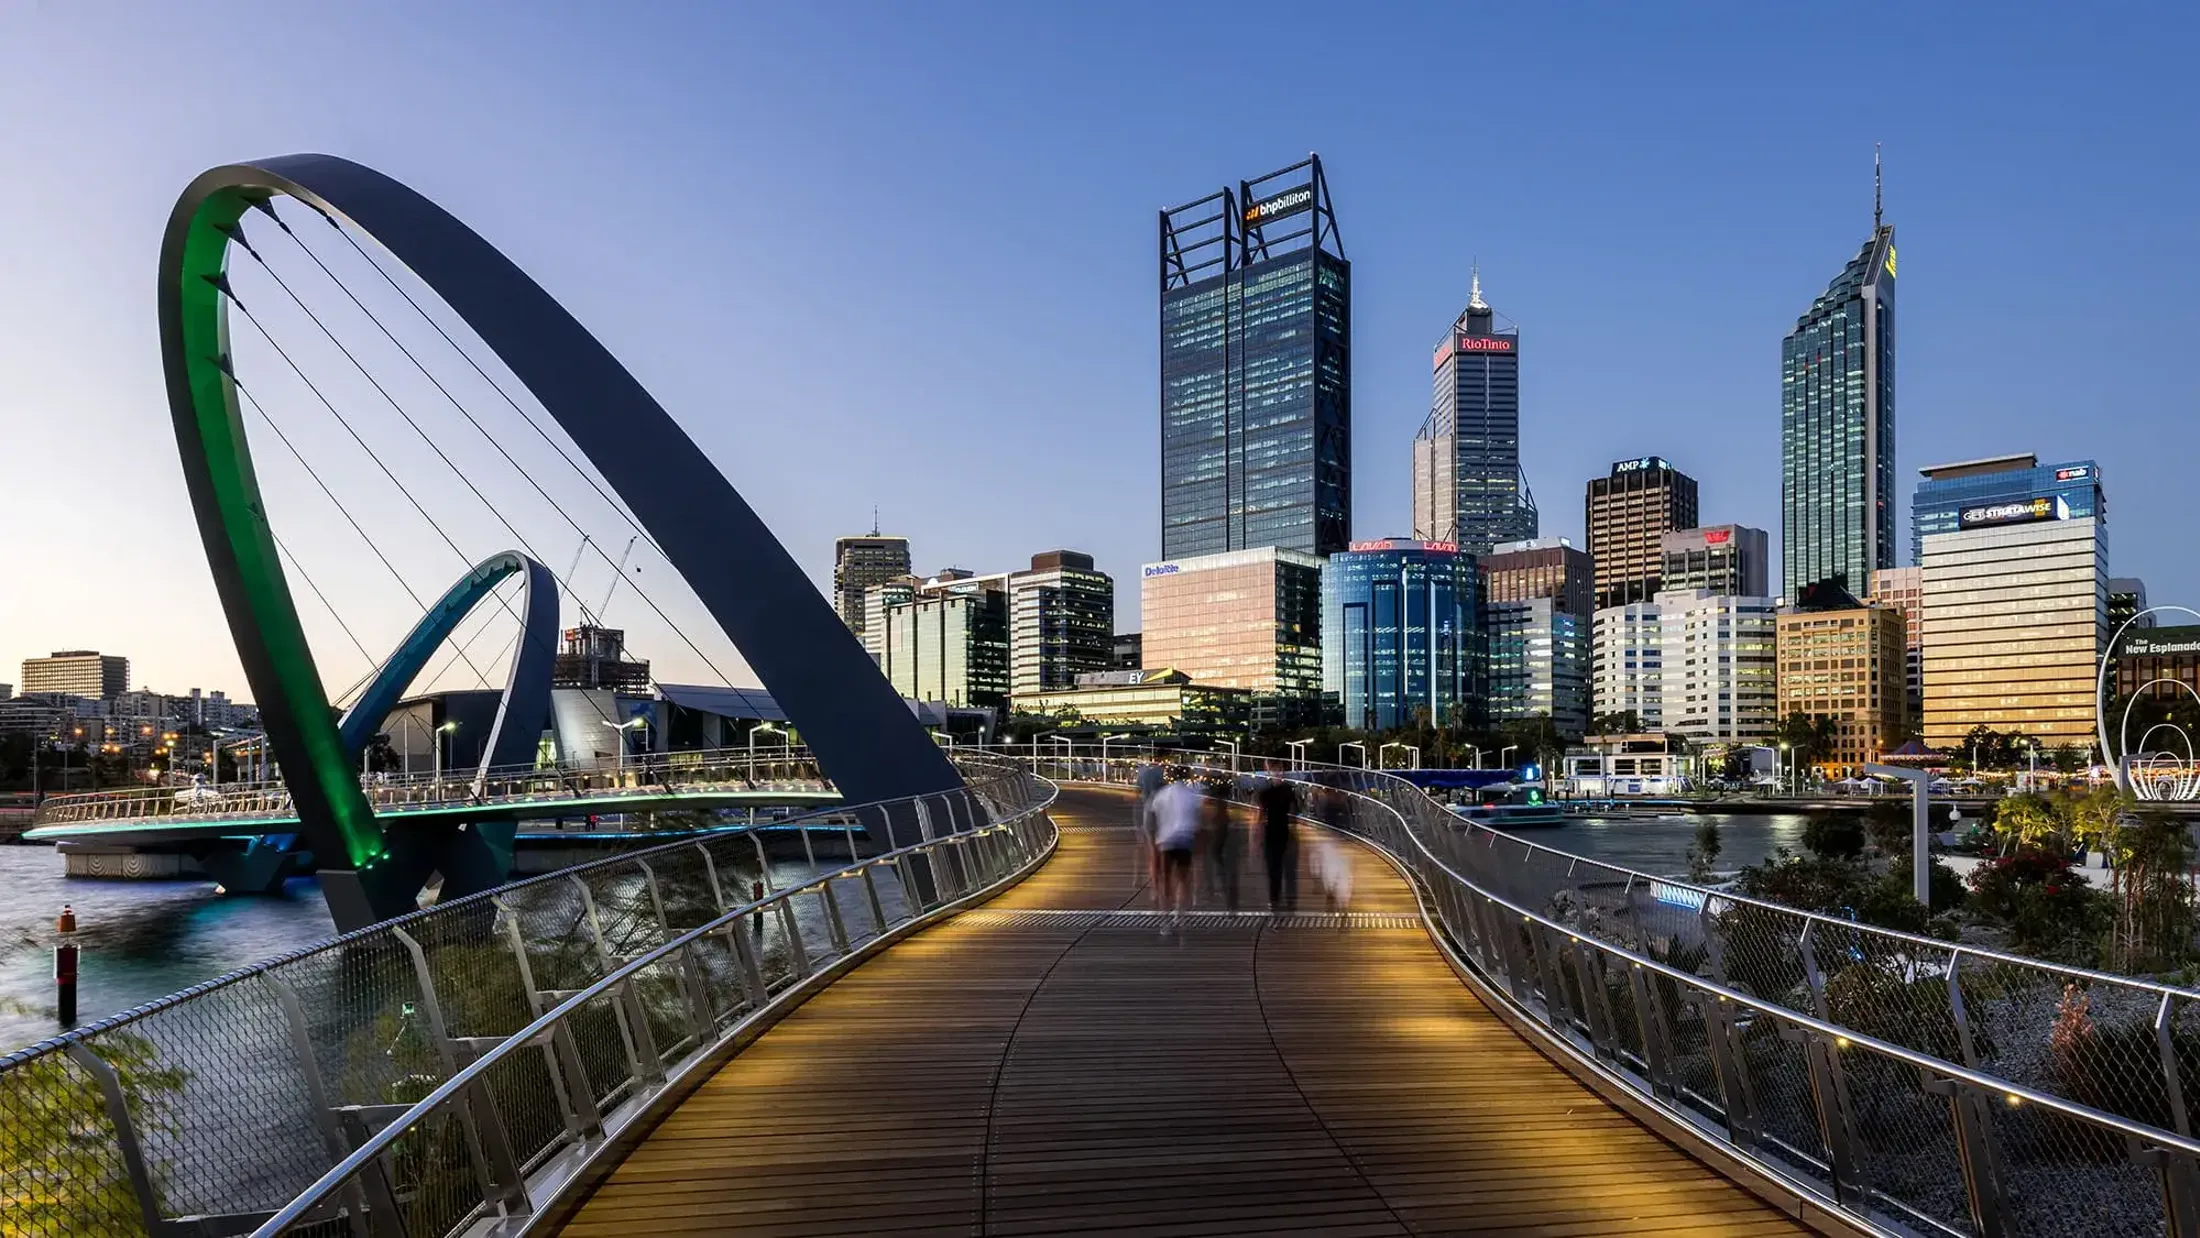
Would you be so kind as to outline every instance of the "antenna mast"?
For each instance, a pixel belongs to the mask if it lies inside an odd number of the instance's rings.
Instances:
[[[1881,228],[1883,219],[1883,184],[1881,168],[1881,144],[1875,141],[1874,164],[1874,180],[1875,184],[1874,203],[1874,223],[1875,233]]]

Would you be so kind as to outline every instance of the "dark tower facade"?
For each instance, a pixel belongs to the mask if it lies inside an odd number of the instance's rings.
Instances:
[[[1455,543],[1466,555],[1486,555],[1498,544],[1539,537],[1539,513],[1520,466],[1520,336],[1517,329],[1496,330],[1493,310],[1483,301],[1477,273],[1472,282],[1469,304],[1434,350],[1432,411],[1414,441],[1414,532],[1418,538]]]
[[[1852,594],[1868,592],[1872,571],[1895,567],[1895,290],[1897,262],[1893,230],[1875,206],[1874,234],[1799,320],[1782,345],[1783,593],[1792,600],[1807,586],[1838,578]]]
[[[1350,277],[1320,160],[1313,157],[1159,215],[1162,558],[1167,560],[1269,546],[1323,556],[1344,549],[1350,542]]]

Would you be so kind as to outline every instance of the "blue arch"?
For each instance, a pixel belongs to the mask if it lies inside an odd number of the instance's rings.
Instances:
[[[437,650],[476,607],[490,598],[498,586],[514,575],[525,576],[520,635],[481,768],[531,764],[537,755],[541,732],[550,715],[552,673],[559,630],[558,593],[554,577],[543,564],[517,551],[505,551],[483,560],[447,590],[414,627],[338,725],[343,751],[356,763],[391,711]]]

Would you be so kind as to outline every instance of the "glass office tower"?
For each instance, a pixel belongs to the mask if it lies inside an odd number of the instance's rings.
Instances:
[[[1807,586],[1838,577],[1851,593],[1867,592],[1872,571],[1895,566],[1895,330],[1894,293],[1897,264],[1892,225],[1883,225],[1876,212],[1874,234],[1800,319],[1782,345],[1783,592],[1792,599]]]
[[[1309,159],[1160,214],[1162,558],[1173,559],[1267,547],[1323,556],[1346,548],[1350,531],[1350,275],[1319,159]]]
[[[1520,467],[1519,392],[1520,337],[1517,329],[1496,330],[1493,310],[1483,301],[1477,272],[1472,283],[1469,303],[1435,350],[1432,408],[1414,442],[1413,514],[1416,538],[1453,542],[1467,555],[1487,554],[1497,544],[1539,537],[1539,513]]]
[[[1329,559],[1323,570],[1322,635],[1324,691],[1342,703],[1345,726],[1363,729],[1386,729],[1423,719],[1433,726],[1481,722],[1483,687],[1477,681],[1483,658],[1478,612],[1476,561],[1444,543],[1409,538],[1356,543]]]
[[[2026,453],[1923,468],[1912,506],[1912,558],[1921,564],[1925,536],[1956,531],[1965,526],[1960,519],[1966,509],[2028,502],[2039,496],[2061,499],[2070,519],[2104,515],[2098,465],[2090,459],[2040,465],[2036,455]]]

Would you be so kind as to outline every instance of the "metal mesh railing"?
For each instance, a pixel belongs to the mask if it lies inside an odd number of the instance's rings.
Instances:
[[[373,1175],[348,1177],[334,1234],[403,1215],[406,1235],[445,1234],[493,1200],[512,1208],[531,1172],[600,1134],[611,1116],[777,997],[892,931],[1002,876],[1042,852],[1050,785],[1010,762],[962,756],[965,787],[914,799],[833,809],[765,827],[726,830],[545,875],[374,926],[226,976],[0,1059],[0,1233],[9,1237],[242,1232],[262,1223],[422,1101],[477,1065],[458,1105],[438,1105],[383,1142]],[[496,1057],[496,1047],[556,1009],[556,1031]],[[797,884],[775,885],[772,859],[806,861]],[[891,851],[894,838],[928,840]]]
[[[370,775],[362,778],[362,788],[379,815],[460,805],[557,803],[580,800],[603,804],[601,811],[617,812],[617,800],[683,794],[829,791],[830,785],[808,750],[768,747],[757,753],[741,748],[649,754],[619,760],[601,759],[558,765]],[[212,822],[286,818],[295,815],[287,785],[278,781],[138,787],[57,795],[40,802],[34,818],[34,828],[140,821]]]
[[[2040,962],[1815,915],[1573,856],[1460,818],[1407,782],[1373,770],[1301,767],[1287,775],[1305,784],[1314,815],[1380,846],[1410,873],[1441,939],[1543,1032],[1702,1134],[1888,1233],[2146,1235],[2200,1233],[2200,1143],[2192,1138],[2186,1098],[2200,1081],[2200,992]],[[1136,761],[1067,754],[1024,759],[1049,779],[1130,782]]]

